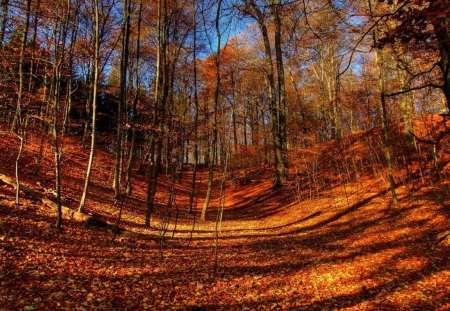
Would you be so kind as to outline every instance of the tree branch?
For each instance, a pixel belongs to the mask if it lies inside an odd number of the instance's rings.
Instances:
[[[415,87],[413,87],[396,92],[390,93],[385,94],[386,97],[391,97],[400,95],[406,93],[416,90],[418,90],[429,87],[438,88],[444,88],[440,85],[435,84],[431,83],[429,83],[427,84]]]

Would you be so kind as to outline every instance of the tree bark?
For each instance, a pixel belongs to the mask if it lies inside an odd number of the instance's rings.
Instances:
[[[197,31],[196,8],[196,0],[192,0],[192,9],[193,33],[193,69],[194,105],[194,154],[193,152],[194,160],[194,164],[192,176],[191,187],[189,202],[188,212],[192,214],[194,198],[196,189],[196,178],[198,166],[198,129],[199,107],[198,93],[197,84],[197,65],[196,67],[197,59]]]
[[[168,92],[168,76],[167,53],[168,37],[167,0],[158,0],[157,26],[158,36],[157,63],[155,83],[155,90],[154,99],[155,103],[153,123],[153,133],[150,142],[150,153],[149,176],[149,180],[147,192],[147,204],[145,225],[149,228],[151,216],[154,210],[154,200],[156,193],[159,173],[161,172],[163,133],[164,129],[165,111]]]
[[[3,48],[4,39],[5,39],[6,26],[8,19],[9,0],[2,0],[1,4],[2,10],[2,18],[0,28],[0,48]]]
[[[120,187],[122,155],[123,117],[123,110],[126,105],[127,72],[128,65],[129,45],[130,28],[131,0],[125,0],[123,4],[122,43],[120,70],[120,85],[118,105],[117,116],[117,130],[115,170],[113,187],[116,199],[120,199]]]
[[[272,0],[272,15],[274,16],[275,28],[275,38],[274,42],[275,48],[275,55],[277,67],[278,97],[277,103],[278,125],[278,133],[281,146],[281,153],[283,164],[282,171],[282,178],[287,178],[287,167],[288,163],[287,152],[287,122],[286,118],[287,112],[286,99],[285,78],[285,74],[283,60],[281,31],[282,23],[280,15],[281,5],[281,0]]]
[[[34,10],[34,18],[33,29],[33,33],[31,41],[32,48],[30,64],[29,77],[28,88],[28,92],[31,93],[33,88],[34,74],[36,68],[35,67],[35,63],[34,61],[36,48],[37,38],[38,22],[39,14],[40,0],[36,0],[36,6]]]
[[[60,166],[61,156],[59,139],[58,134],[58,130],[59,120],[58,116],[60,108],[61,96],[61,91],[62,73],[65,56],[65,49],[69,24],[71,9],[71,5],[70,0],[67,0],[66,14],[62,24],[61,34],[58,39],[55,38],[55,46],[57,47],[55,50],[54,73],[54,88],[53,122],[52,127],[54,149],[55,171],[56,204],[57,206],[57,215],[56,228],[61,231],[62,221],[61,194],[61,187]]]
[[[97,92],[99,75],[100,50],[99,13],[98,0],[94,0],[95,12],[95,24],[94,31],[95,33],[94,38],[95,42],[94,65],[94,77],[93,81],[92,102],[92,127],[91,140],[90,153],[84,188],[82,196],[78,210],[80,213],[83,212],[88,192],[92,170],[95,149],[96,129],[96,122],[97,100]]]
[[[132,115],[131,122],[133,127],[132,130],[132,138],[127,166],[126,194],[130,195],[132,191],[131,178],[133,164],[134,158],[134,154],[136,135],[135,121],[137,117],[137,105],[139,100],[140,92],[139,70],[140,58],[140,41],[141,31],[142,11],[143,7],[142,0],[139,0],[138,18],[137,25],[136,55],[135,66],[135,79],[136,83],[132,111],[131,115]]]
[[[17,135],[20,141],[20,145],[18,153],[15,164],[15,177],[16,193],[15,204],[18,205],[19,203],[19,192],[20,188],[19,171],[19,160],[21,156],[23,148],[24,142],[23,136],[21,136]]]
[[[262,35],[265,52],[265,62],[269,92],[269,103],[272,125],[272,133],[274,150],[275,166],[275,178],[273,184],[274,189],[282,186],[285,173],[285,167],[283,159],[283,143],[279,131],[279,124],[275,85],[274,70],[272,59],[272,52],[267,28],[264,15],[256,4],[254,0],[250,0],[249,3],[253,10],[253,15],[257,22]]]
[[[395,206],[397,203],[397,197],[395,189],[395,183],[393,175],[393,168],[391,151],[391,147],[389,135],[389,124],[386,103],[386,90],[385,81],[386,77],[385,72],[384,55],[383,51],[379,48],[377,48],[378,44],[379,34],[378,26],[373,31],[373,38],[375,49],[375,59],[378,71],[378,87],[380,95],[378,110],[379,115],[380,115],[382,131],[382,137],[384,153],[387,165],[388,173],[389,186],[392,197],[392,204]],[[368,0],[368,5],[371,16],[374,14],[372,7],[371,0]]]
[[[27,41],[29,26],[30,16],[31,4],[31,0],[27,0],[25,24],[22,36],[19,59],[19,78],[18,95],[15,113],[12,125],[11,130],[16,133],[20,121],[21,113],[21,104],[23,95],[24,79],[24,70],[23,66]]]
[[[212,125],[212,136],[211,140],[209,162],[208,183],[206,195],[204,203],[201,214],[201,219],[205,220],[208,207],[210,202],[213,183],[214,175],[214,168],[216,160],[217,151],[216,149],[218,132],[217,125],[217,117],[219,101],[220,83],[220,53],[221,43],[220,20],[221,12],[222,0],[218,0],[215,21],[215,26],[217,41],[217,50],[214,58],[215,64],[215,76],[214,99],[214,107]]]
[[[443,92],[446,99],[448,112],[450,112],[450,18],[449,14],[444,14],[442,16],[436,17],[433,21],[433,25],[435,32],[436,37],[439,45],[440,57],[439,66],[442,72],[443,80]],[[430,11],[434,13],[435,12],[440,12],[443,10],[447,10],[447,13],[450,6],[450,0],[430,0]]]

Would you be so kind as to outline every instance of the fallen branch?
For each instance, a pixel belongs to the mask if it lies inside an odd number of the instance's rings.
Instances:
[[[437,236],[437,240],[435,244],[435,246],[441,243],[442,242],[446,241],[446,244],[450,244],[450,229],[448,229],[441,233]]]
[[[77,211],[71,209],[65,206],[61,206],[62,210],[62,215],[68,218],[91,225],[99,227],[104,228],[113,232],[118,232],[116,225],[111,225],[96,216],[91,214],[81,213]],[[37,201],[39,201],[45,205],[53,210],[57,211],[57,204],[51,200],[32,189],[24,186],[20,184],[20,190],[24,192],[31,197]],[[0,181],[13,187],[16,188],[16,184],[15,180],[3,174],[0,174]],[[139,234],[128,231],[121,229],[120,233],[130,237],[135,237],[139,236]]]

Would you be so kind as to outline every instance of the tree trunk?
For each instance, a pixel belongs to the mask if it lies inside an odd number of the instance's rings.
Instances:
[[[281,154],[283,163],[282,168],[282,177],[283,179],[287,177],[287,168],[288,164],[287,151],[287,122],[286,118],[287,112],[286,100],[285,77],[282,50],[281,28],[282,24],[280,15],[281,4],[281,0],[272,0],[272,14],[274,15],[275,25],[275,55],[277,67],[278,91],[277,111],[278,117],[278,133],[281,146]]]
[[[191,187],[188,212],[192,214],[195,193],[196,187],[196,178],[198,166],[199,157],[198,152],[198,125],[199,109],[199,105],[197,85],[197,68],[196,64],[197,60],[197,32],[196,9],[196,0],[192,0],[192,8],[193,32],[193,64],[194,102],[195,111],[194,114],[194,154],[193,152],[194,160],[194,164],[192,176]]]
[[[3,48],[4,39],[5,39],[6,26],[8,19],[9,0],[2,0],[1,4],[2,10],[2,18],[0,28],[0,48]]]
[[[62,132],[63,136],[62,140],[64,140],[64,136],[66,129],[66,127],[70,127],[70,116],[72,104],[72,95],[73,91],[72,86],[73,82],[72,73],[74,70],[74,61],[73,61],[75,50],[75,46],[78,35],[79,25],[78,19],[73,26],[71,38],[70,42],[69,55],[69,63],[68,61],[70,75],[68,79],[67,87],[66,102],[66,107],[64,116]],[[79,13],[78,2],[75,8],[74,16],[76,19]]]
[[[140,50],[141,23],[142,19],[142,8],[143,10],[142,0],[139,0],[138,18],[137,25],[136,55],[135,72],[135,79],[136,83],[135,88],[135,93],[133,102],[132,113],[132,118],[131,122],[132,124],[137,116],[137,105],[139,100],[140,92],[139,70]],[[131,178],[132,169],[133,165],[135,144],[136,136],[136,129],[134,125],[133,125],[132,134],[132,138],[128,161],[127,165],[126,194],[130,195],[132,191]]]
[[[20,141],[20,145],[18,153],[15,164],[15,170],[16,188],[16,193],[15,204],[18,205],[19,203],[19,192],[20,188],[19,171],[19,160],[21,156],[23,148],[24,142],[23,136],[21,136],[17,135]]]
[[[382,134],[382,138],[385,158],[386,160],[388,172],[388,178],[390,187],[390,191],[392,196],[392,204],[395,205],[397,204],[397,197],[395,189],[395,183],[393,175],[393,168],[391,151],[391,147],[389,135],[389,127],[388,114],[387,116],[385,81],[386,78],[384,70],[384,52],[380,49],[376,48],[375,51],[376,62],[378,70],[378,86],[380,94],[379,107],[379,112],[381,120]],[[376,28],[373,33],[375,44],[378,39],[378,32]]]
[[[89,121],[92,117],[92,107],[94,87],[93,82],[93,78],[91,77],[93,69],[92,71],[91,65],[94,65],[90,63],[89,63],[88,65],[87,82],[89,86],[89,91],[85,106],[85,116],[83,133],[82,142],[82,147],[85,148],[86,144],[89,127],[90,122]]]
[[[253,8],[255,17],[262,35],[265,52],[265,61],[269,91],[269,103],[272,125],[272,132],[274,151],[275,178],[273,184],[274,189],[282,186],[285,173],[285,167],[283,157],[283,143],[279,131],[280,131],[277,105],[274,72],[272,60],[272,52],[267,28],[264,16],[255,2],[252,0],[248,2]]]
[[[54,111],[52,131],[53,131],[55,165],[55,183],[56,193],[57,217],[56,228],[61,231],[62,221],[61,192],[60,163],[61,158],[58,134],[58,115],[60,107],[61,93],[62,65],[63,66],[65,55],[65,48],[70,16],[70,0],[67,0],[67,12],[62,28],[61,42],[59,42],[55,46],[60,47],[55,50],[55,84]]]
[[[236,98],[235,94],[236,82],[234,76],[234,72],[231,73],[232,93],[232,117],[233,135],[234,149],[235,153],[237,153],[238,143],[236,115]]]
[[[58,91],[54,106],[53,133],[54,146],[55,150],[54,149],[55,171],[55,183],[56,193],[57,215],[56,228],[61,231],[62,221],[61,195],[61,189],[60,166],[60,155],[58,135],[58,129],[57,131],[58,123],[58,118],[59,100],[60,96]]]
[[[92,93],[92,129],[91,140],[90,153],[84,188],[82,196],[78,210],[80,213],[83,212],[88,192],[94,157],[95,146],[96,130],[96,121],[97,99],[97,92],[99,76],[100,49],[99,26],[99,13],[98,0],[94,0],[95,10],[95,44],[94,67],[93,92]]]
[[[211,140],[209,162],[208,183],[206,195],[204,203],[201,214],[201,219],[205,220],[206,216],[206,212],[208,208],[210,201],[213,183],[214,175],[214,167],[216,159],[216,149],[218,132],[217,127],[217,117],[219,101],[220,83],[220,51],[221,43],[220,20],[222,0],[218,0],[215,21],[215,26],[217,41],[217,50],[214,58],[215,62],[215,77],[214,100],[214,108],[212,124],[212,136]]]
[[[386,77],[385,72],[385,65],[384,54],[382,50],[378,48],[375,48],[375,61],[377,66],[378,72],[378,87],[380,95],[380,98],[378,106],[378,113],[380,117],[382,130],[382,137],[384,153],[388,170],[388,174],[389,186],[392,197],[392,204],[395,206],[397,203],[397,197],[395,189],[395,183],[393,175],[393,168],[391,150],[390,140],[389,135],[389,124],[386,103],[386,88],[385,81]],[[377,47],[378,45],[379,33],[378,26],[372,31],[374,46]],[[374,16],[371,0],[367,0],[368,8],[371,16]]]
[[[30,64],[29,77],[28,88],[28,92],[31,93],[33,88],[34,75],[35,69],[35,65],[34,61],[36,48],[37,39],[38,21],[40,2],[40,0],[36,0],[36,7],[34,11],[34,12],[33,35],[31,40],[32,44],[32,48]]]
[[[447,14],[443,14],[433,19],[433,25],[435,32],[436,37],[439,45],[439,49],[441,58],[439,62],[439,66],[442,72],[443,80],[443,92],[445,96],[447,103],[447,108],[450,113],[450,16]],[[444,10],[450,6],[450,0],[430,0],[430,12],[440,12]]]
[[[413,109],[413,100],[411,92],[405,92],[400,95],[401,107],[401,111],[402,117],[404,124],[404,132],[408,141],[408,144],[411,145],[413,144],[413,136],[409,133],[412,133],[413,129],[412,119]],[[407,71],[403,68],[399,68],[398,71],[399,82],[401,91],[405,91],[408,87],[406,83],[407,83],[409,75]],[[408,61],[407,57],[404,53],[400,52],[399,58],[405,63]]]
[[[167,36],[168,32],[167,15],[167,0],[158,0],[157,26],[158,36],[157,63],[155,83],[155,104],[153,124],[153,132],[150,142],[150,153],[149,176],[149,180],[147,192],[147,204],[145,225],[150,227],[150,222],[151,216],[154,210],[154,200],[156,193],[159,174],[161,170],[162,152],[162,143],[163,139],[162,135],[164,128],[165,108],[167,97],[168,87],[167,83],[168,79],[167,68]]]
[[[31,0],[27,0],[25,24],[22,36],[19,59],[19,78],[18,95],[16,109],[11,129],[13,132],[17,132],[17,129],[20,121],[21,113],[21,104],[23,95],[24,77],[24,70],[23,66],[28,34],[30,16],[31,4]]]
[[[123,110],[126,105],[127,74],[128,62],[129,48],[131,1],[129,0],[125,0],[124,4],[123,13],[122,36],[121,65],[120,63],[120,85],[118,105],[117,116],[117,129],[115,173],[114,178],[113,188],[115,192],[115,198],[120,199],[120,187],[122,155],[122,140],[123,132],[122,134],[123,122]]]

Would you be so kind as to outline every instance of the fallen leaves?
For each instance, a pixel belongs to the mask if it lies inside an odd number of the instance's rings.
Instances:
[[[52,229],[55,214],[26,197],[20,206],[14,205],[14,191],[0,185],[0,295],[3,309],[43,309],[112,310],[116,309],[151,310],[159,309],[258,310],[294,309],[299,310],[334,309],[358,310],[365,309],[427,309],[445,310],[450,297],[449,246],[444,244],[431,248],[430,244],[449,222],[449,216],[436,201],[436,196],[442,195],[440,187],[449,186],[443,182],[410,194],[405,187],[400,187],[401,207],[393,214],[385,197],[377,195],[383,190],[383,181],[367,177],[359,184],[347,184],[348,198],[335,200],[342,187],[331,189],[297,204],[291,190],[273,192],[268,174],[255,185],[235,185],[231,188],[219,241],[218,269],[214,272],[214,222],[193,223],[192,215],[181,215],[173,238],[167,233],[161,260],[159,244],[154,242],[161,222],[158,214],[153,220],[153,229],[142,228],[145,191],[145,180],[137,180],[134,193],[123,212],[123,225],[142,235],[132,239],[117,238],[113,243],[111,232],[65,220],[63,232],[58,233]],[[110,154],[99,150],[100,161],[95,169],[99,177],[93,181],[93,194],[89,209],[114,222],[111,205],[113,194],[108,184],[111,164]],[[63,173],[66,196],[72,200],[67,204],[74,204],[81,187],[76,181],[82,179],[83,170],[66,167]],[[87,155],[74,142],[66,151],[81,166]],[[189,193],[183,184],[177,193],[177,202],[187,202]],[[162,188],[158,197],[161,202],[168,189]],[[6,163],[0,163],[1,172],[7,171]],[[44,188],[51,187],[51,183],[41,182]],[[287,203],[279,208],[281,200]]]

